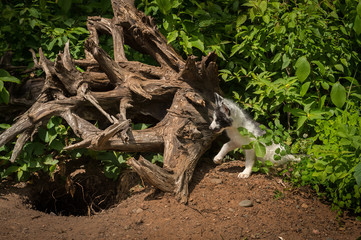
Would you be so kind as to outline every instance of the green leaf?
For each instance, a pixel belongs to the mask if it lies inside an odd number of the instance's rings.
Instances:
[[[264,13],[267,9],[267,1],[262,1],[259,6],[259,7],[261,11],[263,15]]]
[[[10,166],[10,167],[6,169],[4,175],[7,176],[13,173],[18,171],[19,170],[19,166]]]
[[[168,43],[170,43],[176,40],[178,36],[178,31],[176,30],[173,31],[168,33],[167,37],[168,41]]]
[[[329,89],[329,85],[326,81],[322,81],[321,84],[321,86],[324,88],[322,89],[328,90]]]
[[[361,33],[361,16],[357,15],[355,18],[355,19],[354,23],[353,28],[357,35],[360,35]]]
[[[268,24],[270,20],[270,17],[268,15],[264,15],[262,18],[264,22]]]
[[[335,64],[334,66],[336,70],[341,71],[339,72],[344,72],[344,68],[342,64]]]
[[[257,141],[254,145],[256,156],[261,158],[265,156],[266,152],[266,147],[261,142]]]
[[[297,130],[299,130],[304,124],[307,119],[307,116],[302,116],[298,118],[297,126]]]
[[[55,159],[53,159],[51,155],[47,155],[49,156],[46,156],[45,161],[43,163],[46,165],[54,165],[58,163],[59,161]]]
[[[147,129],[150,125],[151,127],[151,124],[139,123],[135,124],[134,124],[132,128],[134,129],[132,130],[142,130]]]
[[[172,4],[170,3],[173,1],[167,0],[155,0],[155,1],[159,8],[161,12],[165,15],[167,15],[171,9],[172,8]]]
[[[327,165],[327,162],[326,162],[319,160],[314,164],[314,168],[319,171],[321,171],[325,169]]]
[[[3,129],[7,129],[11,127],[11,125],[9,124],[0,124],[0,128]]]
[[[321,74],[324,75],[325,73],[325,66],[319,61],[313,61],[311,62],[317,65],[319,69]]]
[[[21,181],[21,179],[23,175],[24,172],[23,171],[19,169],[19,171],[17,173],[17,180],[20,181]]]
[[[301,87],[300,95],[303,96],[306,94],[309,88],[311,82],[308,82],[304,83]]]
[[[40,15],[39,11],[34,8],[30,8],[28,9],[29,11],[30,16],[34,17],[35,18],[39,18],[40,16]]]
[[[53,149],[59,151],[61,151],[64,147],[63,143],[59,140],[58,139],[54,139],[54,140],[50,142],[49,146]]]
[[[8,91],[4,88],[2,88],[2,90],[0,92],[0,103],[3,102],[6,104],[10,103],[9,102],[10,96]]]
[[[53,47],[57,40],[57,38],[53,39],[47,46],[47,47],[49,51],[53,49]]]
[[[331,93],[331,100],[335,106],[339,107],[337,108],[342,108],[342,107],[346,101],[346,91],[344,87],[339,83],[341,82],[337,82],[332,86]]]
[[[326,112],[318,110],[314,110],[310,111],[308,118],[311,120],[319,119],[323,119],[323,114],[327,113]]]
[[[162,155],[158,153],[159,154],[157,154],[153,156],[151,161],[153,164],[159,162],[159,163],[163,163],[163,155]]]
[[[6,77],[11,76],[10,73],[3,69],[0,69],[0,77]]]
[[[2,82],[0,79],[0,92],[1,92],[4,86],[3,80]]]
[[[3,76],[5,77],[0,77],[0,80],[6,82],[11,82],[19,84],[22,82],[17,78],[12,76]]]
[[[282,58],[283,64],[282,65],[282,69],[285,69],[289,65],[291,61],[289,57],[288,58],[287,54],[283,54]]]
[[[295,116],[297,117],[306,116],[305,110],[304,112],[302,109],[295,108],[293,109],[288,109],[288,113],[289,112]]]
[[[311,71],[311,68],[309,63],[306,57],[304,56],[302,57],[301,57],[297,60],[295,65],[296,71],[296,75],[298,79],[302,82],[304,82],[307,78],[309,75]]]
[[[360,18],[361,16],[361,2],[360,0],[356,8],[357,13]]]
[[[195,41],[192,41],[190,42],[192,46],[192,47],[196,47],[197,48],[203,52],[204,50],[204,43],[199,39]]]
[[[361,185],[361,161],[359,164],[358,162],[358,166],[357,164],[355,168],[354,176],[356,180],[357,185],[360,187]]]
[[[58,0],[57,2],[61,9],[66,13],[69,11],[72,4],[72,0]]]
[[[240,15],[242,16],[238,16],[236,24],[237,24],[237,27],[241,26],[242,24],[246,22],[247,18],[247,15]]]
[[[242,49],[244,46],[241,44],[238,45],[238,44],[234,45],[233,44],[230,57],[234,56],[233,55],[238,53],[240,49]]]

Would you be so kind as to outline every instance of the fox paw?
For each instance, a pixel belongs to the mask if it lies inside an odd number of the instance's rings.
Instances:
[[[214,158],[213,161],[215,164],[221,164],[223,159],[221,158]]]
[[[238,178],[244,178],[242,179],[246,178],[249,178],[251,174],[250,173],[246,173],[242,172],[238,174]]]

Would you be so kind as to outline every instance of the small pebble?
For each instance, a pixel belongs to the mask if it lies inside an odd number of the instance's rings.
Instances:
[[[211,181],[210,182],[214,184],[221,184],[223,182],[222,179],[213,178],[209,180]]]
[[[136,212],[138,214],[143,212],[143,209],[140,208],[136,209],[135,213]]]
[[[319,230],[315,229],[313,229],[312,233],[313,231],[313,234],[320,234]]]
[[[308,206],[306,203],[304,203],[300,206],[305,209],[309,207]]]
[[[239,201],[239,206],[244,207],[252,207],[253,206],[253,202],[250,200],[244,200],[240,202]]]

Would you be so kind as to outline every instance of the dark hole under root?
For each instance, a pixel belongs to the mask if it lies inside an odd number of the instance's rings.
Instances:
[[[65,216],[89,216],[110,208],[116,205],[122,200],[128,197],[130,189],[139,183],[139,177],[134,173],[130,171],[124,171],[116,182],[104,176],[101,165],[96,166],[92,163],[88,163],[83,165],[79,166],[68,175],[56,176],[54,181],[45,180],[41,178],[37,180],[31,193],[27,200],[33,209],[50,214]]]

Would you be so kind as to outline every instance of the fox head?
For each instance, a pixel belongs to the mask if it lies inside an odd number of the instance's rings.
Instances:
[[[210,124],[209,129],[215,132],[221,132],[226,128],[232,126],[233,119],[231,117],[231,111],[226,102],[224,98],[219,95],[220,94],[215,93],[215,102],[216,106],[213,115],[212,123]]]

